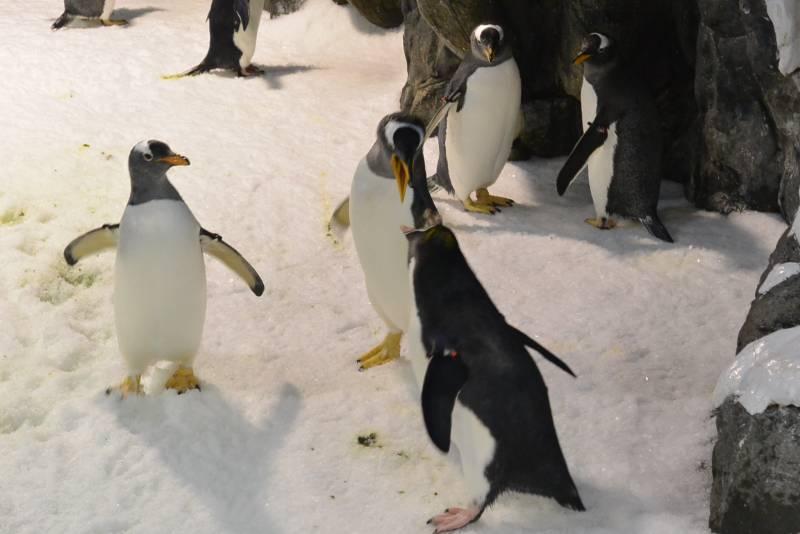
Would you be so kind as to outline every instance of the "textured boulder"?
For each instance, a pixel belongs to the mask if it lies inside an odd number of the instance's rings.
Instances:
[[[402,0],[349,0],[349,3],[354,7],[370,22],[382,28],[388,29],[398,27],[403,24],[403,17],[400,4]]]
[[[296,11],[304,4],[306,0],[265,0],[264,9],[269,12],[272,18],[292,13]]]
[[[795,534],[800,531],[800,409],[793,406],[784,407],[772,406],[761,414],[751,415],[734,399],[728,398],[716,412],[718,440],[714,449],[712,470],[714,479],[711,500],[710,526],[713,531],[725,534]]]

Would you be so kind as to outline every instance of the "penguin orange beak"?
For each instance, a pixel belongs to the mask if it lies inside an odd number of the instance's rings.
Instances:
[[[490,63],[494,61],[496,54],[494,48],[491,46],[487,46],[485,49],[484,53],[487,59]]]
[[[410,179],[410,173],[408,164],[395,154],[391,158],[391,165],[397,184],[401,202],[403,202]]]
[[[585,52],[581,52],[574,60],[573,63],[576,65],[581,65],[592,57],[589,53]]]
[[[169,164],[173,166],[186,166],[190,165],[189,159],[181,155],[173,154],[159,159],[158,161]]]

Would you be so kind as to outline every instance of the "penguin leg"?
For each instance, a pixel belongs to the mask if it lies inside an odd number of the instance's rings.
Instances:
[[[245,75],[250,76],[254,76],[264,74],[264,69],[260,68],[253,64],[250,64],[244,69]]]
[[[379,366],[390,362],[400,357],[400,347],[402,336],[402,332],[389,332],[382,342],[371,350],[360,357],[357,361],[359,365],[359,371],[363,371],[373,367]]]
[[[428,524],[432,524],[436,527],[434,533],[435,534],[454,531],[462,528],[477,520],[481,516],[481,511],[480,507],[460,508],[449,508],[443,513],[435,516],[428,521]]]
[[[585,220],[586,223],[598,229],[607,230],[614,229],[617,225],[616,221],[612,219],[604,217],[598,217],[596,218],[590,218]]]
[[[165,384],[165,389],[174,389],[180,394],[184,393],[189,390],[194,389],[200,390],[200,384],[191,367],[181,365],[167,381]]]
[[[139,395],[143,393],[143,390],[141,384],[141,374],[131,375],[126,377],[124,381],[117,386],[106,388],[106,395],[110,395],[112,391],[118,391],[123,399],[130,395]]]
[[[513,206],[515,202],[512,199],[508,198],[490,195],[487,188],[476,189],[477,200],[479,204],[495,206],[501,206],[508,207]]]
[[[57,30],[61,28],[67,24],[71,21],[71,17],[65,10],[59,17],[52,25],[51,28],[53,30]]]
[[[101,19],[101,24],[104,26],[123,26],[128,24],[129,22],[127,20],[123,19]]]
[[[461,202],[466,211],[474,213],[486,214],[493,215],[500,210],[490,204],[477,203],[472,200],[470,196],[466,199]]]

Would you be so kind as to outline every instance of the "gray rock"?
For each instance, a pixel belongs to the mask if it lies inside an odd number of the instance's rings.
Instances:
[[[306,0],[265,0],[264,9],[269,12],[272,18],[292,13],[296,11],[304,4]]]
[[[728,398],[716,412],[718,440],[714,448],[712,473],[714,478],[711,499],[711,514],[709,524],[713,531],[725,534],[795,534],[800,531],[800,409],[792,406],[786,407],[771,406],[762,413],[752,416],[733,398]]]
[[[403,15],[401,9],[401,0],[349,0],[349,3],[354,7],[369,21],[373,24],[385,29],[396,28],[403,24]]]

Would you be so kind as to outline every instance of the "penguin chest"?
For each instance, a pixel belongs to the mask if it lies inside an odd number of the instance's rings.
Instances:
[[[406,329],[407,352],[408,358],[412,367],[417,387],[417,391],[421,394],[428,365],[428,361],[422,338],[422,327],[416,302],[414,282],[414,265],[416,260],[412,259],[409,264],[409,314],[407,330]]]
[[[608,136],[604,144],[600,147],[590,156],[587,164],[590,189],[597,217],[603,218],[609,215],[607,211],[609,189],[614,175],[614,161],[618,140],[616,122],[608,127]],[[598,97],[592,85],[584,79],[581,92],[581,106],[584,132],[588,127],[588,123],[595,121],[598,103]]]
[[[458,450],[461,466],[467,489],[474,505],[483,504],[492,484],[486,475],[486,469],[494,459],[496,447],[496,442],[489,429],[476,415],[473,411],[457,399],[453,409],[452,418],[451,440]]]
[[[120,224],[120,234],[115,269],[114,307],[118,338],[121,351],[131,367],[142,367],[159,360],[189,361],[199,348],[206,308],[206,285],[205,266],[199,239],[200,226],[184,202],[170,200],[156,200],[137,205],[128,205]]]
[[[234,45],[240,50],[242,54],[239,61],[241,69],[249,66],[255,51],[259,26],[264,7],[264,0],[251,0],[249,3],[249,22],[246,30],[240,23],[239,29],[235,31],[233,37]]]
[[[381,317],[394,329],[405,330],[408,317],[408,243],[401,230],[401,226],[414,226],[410,207],[413,200],[413,190],[407,190],[405,202],[401,203],[395,180],[375,175],[363,159],[356,172],[351,189],[350,206],[351,227],[356,250],[365,278],[368,293],[371,303]]]
[[[521,101],[521,83],[518,66],[512,58],[497,66],[479,68],[468,78],[463,108],[459,111],[453,110],[448,114],[447,131],[445,142],[448,170],[457,197],[463,201],[474,190],[492,185],[497,179],[510,153],[512,144],[517,132]]]

